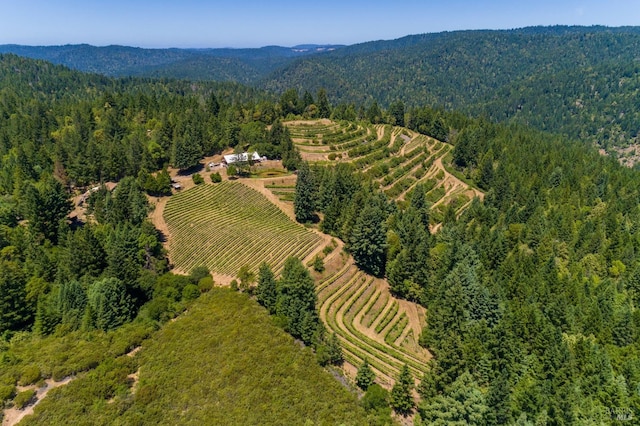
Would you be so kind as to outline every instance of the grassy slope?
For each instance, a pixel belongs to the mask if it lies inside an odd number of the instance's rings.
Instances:
[[[304,424],[308,421],[318,424],[366,424],[365,415],[354,397],[316,363],[310,350],[300,348],[290,336],[272,324],[266,312],[246,296],[223,289],[215,289],[194,303],[188,311],[176,321],[169,323],[147,342],[135,360],[139,365],[140,380],[134,395],[121,389],[111,401],[112,395],[96,392],[93,399],[86,398],[111,371],[125,384],[126,366],[132,362],[122,359],[77,379],[65,387],[53,391],[36,409],[36,416],[25,419],[27,424],[227,424]]]

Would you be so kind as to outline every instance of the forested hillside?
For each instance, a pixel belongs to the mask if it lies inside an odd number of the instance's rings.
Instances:
[[[345,178],[345,166],[317,169],[310,180],[315,183],[316,208],[325,215],[320,228],[343,239],[360,269],[387,279],[394,295],[419,302],[427,308],[427,323],[420,340],[435,357],[417,389],[423,400],[416,406],[423,425],[456,422],[475,424],[502,424],[536,422],[552,424],[578,424],[606,422],[619,415],[637,419],[640,406],[638,355],[640,316],[638,295],[640,238],[638,232],[640,175],[578,142],[517,126],[496,125],[484,120],[462,120],[456,115],[443,114],[440,118],[448,129],[455,130],[452,164],[465,176],[476,178],[486,192],[483,203],[477,198],[458,218],[451,204],[444,215],[444,226],[435,234],[430,232],[428,188],[420,184],[406,197],[408,202],[392,203],[363,179],[358,184]]]
[[[210,291],[214,283],[207,267],[192,268],[189,275],[173,275],[162,242],[163,237],[149,220],[150,197],[171,194],[168,165],[184,170],[197,167],[204,154],[219,153],[223,148],[256,146],[272,158],[290,157],[295,168],[294,146],[283,127],[277,124],[279,113],[271,98],[252,89],[228,83],[192,83],[128,78],[119,80],[84,74],[48,63],[6,55],[0,55],[0,395],[4,408],[12,407],[18,412],[37,401],[43,388],[59,386],[78,378],[78,384],[52,401],[66,422],[75,415],[87,422],[85,407],[95,406],[108,423],[134,401],[131,388],[136,362],[126,356],[171,319],[183,313],[200,294]],[[306,353],[280,331],[274,335],[259,323],[269,320],[254,301],[236,298],[218,305],[230,328],[224,328],[222,321],[215,321],[212,329],[241,346],[257,340],[255,332],[236,339],[235,310],[248,309],[245,318],[260,329],[280,366],[264,360],[265,351],[255,353],[269,372],[281,367],[286,379],[259,386],[247,385],[247,402],[232,408],[235,396],[228,407],[219,411],[222,419],[233,409],[237,418],[247,419],[250,405],[264,400],[253,392],[269,394],[267,412],[274,403],[293,408],[290,417],[297,418],[303,413],[316,422],[368,423],[354,397],[317,365],[308,348]],[[151,402],[166,394],[155,385],[142,389],[133,418]],[[221,351],[216,365],[232,365],[228,357],[233,357],[239,372],[257,362]],[[228,382],[227,373],[217,377],[228,386],[228,396],[240,391],[240,383]],[[44,424],[60,423],[55,410],[43,412]],[[116,412],[102,409],[117,397],[125,399]],[[148,408],[156,414],[145,418],[163,419],[165,405]],[[165,344],[192,349],[193,343],[171,341]],[[304,390],[311,398],[292,402],[291,394],[299,395]],[[189,395],[187,390],[171,381],[170,389]],[[195,417],[210,416],[216,409],[209,407]],[[202,325],[192,327],[200,343]],[[287,347],[278,349],[278,334]],[[209,322],[209,315],[200,315],[200,322]],[[270,412],[274,419],[285,412]],[[326,391],[326,402],[317,398]],[[298,374],[297,385],[290,379]],[[200,380],[200,373],[190,376]]]
[[[262,322],[267,315],[243,296],[214,291],[202,304],[195,301],[213,285],[208,269],[196,267],[187,275],[172,275],[160,234],[148,219],[149,199],[172,194],[169,165],[174,173],[198,170],[202,157],[230,149],[240,152],[254,148],[297,173],[293,210],[297,220],[340,240],[347,254],[334,252],[335,259],[353,258],[352,264],[324,276],[315,290],[308,265],[319,273],[325,265],[319,257],[307,265],[295,258],[286,259],[279,279],[267,265],[260,266],[255,298],[274,316],[274,322],[316,351],[318,362],[340,364],[339,338],[349,343],[348,359],[362,361],[361,371],[371,370],[356,338],[363,328],[351,327],[356,309],[366,315],[357,297],[385,280],[394,296],[418,303],[426,325],[413,352],[433,355],[417,357],[400,349],[407,329],[391,297],[387,314],[376,321],[388,345],[369,344],[377,357],[371,365],[396,382],[389,393],[372,385],[373,379],[362,381],[372,419],[388,420],[388,403],[401,415],[416,413],[416,424],[599,424],[640,417],[640,260],[640,176],[578,140],[539,131],[518,123],[507,125],[420,105],[408,108],[396,99],[386,110],[377,103],[331,105],[327,91],[286,89],[279,98],[237,84],[199,83],[87,75],[39,61],[2,54],[0,64],[0,398],[18,407],[32,402],[34,391],[17,387],[77,375],[92,385],[58,393],[62,417],[77,401],[108,416],[126,412],[127,419],[202,418],[188,396],[189,389],[206,394],[196,374],[181,378],[186,394],[157,391],[168,382],[160,373],[144,376],[144,365],[170,365],[183,352],[162,350],[164,345],[190,345],[183,327],[190,314],[199,333],[205,327],[208,308],[220,315],[208,337],[225,346],[215,329],[216,324],[237,335],[235,316],[220,307],[229,305]],[[468,187],[468,195],[484,193],[484,200],[452,197],[442,209],[435,204],[446,197],[430,183],[431,160]],[[326,402],[302,402],[310,413],[330,413],[309,420],[360,422],[361,410],[337,393],[341,414],[331,413]],[[157,337],[142,351],[139,393],[132,397],[129,377],[139,363],[122,357],[152,335]],[[601,49],[627,56],[627,44],[614,42],[625,30],[586,37]],[[250,377],[251,361],[241,365],[216,358],[215,365],[229,374],[218,384],[226,389],[230,377]],[[326,133],[281,120],[333,118]],[[250,402],[238,407],[225,400],[236,419],[252,409]],[[563,37],[580,37],[580,30],[557,30],[556,49]],[[242,188],[224,183],[192,194]],[[328,306],[339,298],[347,324]],[[241,181],[250,173],[227,168],[227,176]],[[310,168],[296,146],[319,159]],[[251,292],[248,272],[240,282],[242,291]],[[338,285],[346,278],[358,286],[348,291]],[[326,333],[321,319],[328,321],[339,337]],[[518,37],[539,37],[536,30],[527,30]],[[215,370],[197,362],[188,368]],[[166,324],[191,306],[184,318]],[[420,400],[413,400],[411,390],[416,384]],[[287,395],[290,381],[278,380]],[[269,341],[263,334],[255,344]],[[264,416],[275,416],[266,406]]]
[[[640,82],[640,75],[637,62],[640,45],[640,31],[637,27],[619,28],[587,27],[536,27],[507,31],[467,31],[407,36],[398,40],[372,42],[351,46],[317,57],[301,59],[264,80],[262,87],[281,92],[291,87],[312,91],[325,88],[331,101],[371,105],[375,101],[386,107],[399,99],[409,106],[427,105],[462,111],[474,115],[485,115],[497,121],[514,120],[539,128],[597,142],[604,146],[608,144],[625,145],[637,138],[639,119],[636,104]]]

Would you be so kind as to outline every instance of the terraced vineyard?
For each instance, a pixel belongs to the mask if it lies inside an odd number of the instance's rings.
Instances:
[[[164,218],[171,236],[170,259],[179,272],[188,272],[195,266],[206,265],[215,273],[230,275],[235,275],[242,266],[247,265],[255,272],[262,261],[269,263],[275,272],[279,273],[287,257],[294,256],[304,259],[316,249],[323,239],[319,235],[292,221],[277,207],[260,193],[238,182],[227,181],[214,185],[201,185],[172,197],[167,203],[164,212]]]
[[[405,128],[382,125],[359,124],[352,122],[335,122],[326,120],[319,120],[286,122],[294,142],[305,160],[318,163],[351,162],[358,169],[380,184],[381,189],[391,198],[403,200],[418,183],[425,184],[429,190],[427,197],[433,208],[432,224],[435,228],[442,219],[446,208],[451,204],[459,214],[475,196],[483,197],[482,193],[449,173],[443,165],[443,160],[452,149],[451,145],[411,131]]]
[[[415,378],[421,378],[426,369],[430,354],[418,345],[417,340],[425,319],[425,309],[411,302],[395,299],[390,293],[386,281],[372,277],[359,270],[350,257],[336,272],[319,282],[317,286],[320,315],[329,329],[336,333],[341,342],[347,362],[355,366],[359,366],[366,357],[376,373],[378,382],[386,387],[391,387],[398,376],[403,364],[407,364]]]
[[[316,120],[285,123],[304,159],[317,163],[350,162],[359,170],[378,183],[380,187],[390,198],[403,201],[419,182],[427,187],[426,197],[432,207],[431,219],[432,231],[437,230],[449,205],[459,214],[471,203],[472,197],[484,195],[478,190],[471,187],[448,171],[445,165],[453,146],[400,127]],[[376,372],[379,383],[386,387],[391,387],[405,362],[409,367],[415,379],[420,379],[427,366],[430,355],[428,351],[418,345],[419,335],[425,323],[425,310],[413,303],[397,299],[390,294],[387,282],[367,275],[358,269],[350,258],[332,269],[338,271],[321,280],[317,286],[321,317],[329,329],[336,333],[342,344],[346,360],[356,367],[366,358]]]

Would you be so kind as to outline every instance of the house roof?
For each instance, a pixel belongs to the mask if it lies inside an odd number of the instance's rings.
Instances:
[[[238,162],[245,162],[249,161],[249,154],[246,152],[239,154],[234,154],[224,155],[224,159],[227,164],[230,164]],[[251,160],[256,161],[260,161],[261,159],[260,155],[255,151],[251,155]]]

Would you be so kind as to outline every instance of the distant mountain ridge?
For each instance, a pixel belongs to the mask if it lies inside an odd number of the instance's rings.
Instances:
[[[55,46],[30,46],[8,44],[0,46],[0,53],[10,53],[34,59],[40,59],[81,71],[118,77],[127,76],[165,77],[182,79],[232,81],[249,84],[300,57],[328,52],[342,48],[342,45],[321,45],[309,44],[290,47],[272,46],[245,49],[225,48],[180,49],[178,48],[152,49],[115,45],[100,47],[87,44],[74,44]]]

